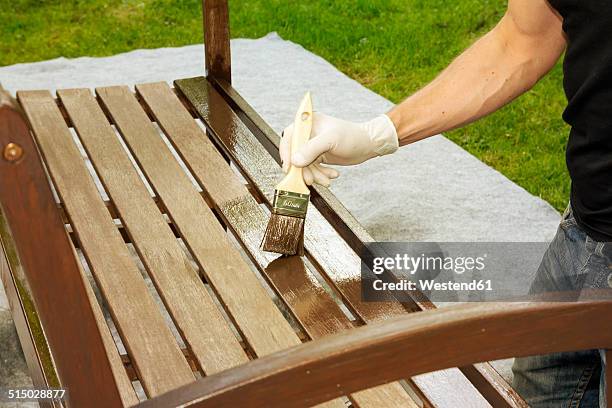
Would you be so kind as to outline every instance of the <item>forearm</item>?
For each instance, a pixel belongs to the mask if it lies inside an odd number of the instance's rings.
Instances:
[[[388,113],[397,130],[400,145],[408,144],[436,134],[457,128],[472,122],[498,109],[528,90],[554,65],[565,46],[560,34],[550,35],[543,33],[541,37],[550,41],[537,44],[539,37],[515,32],[514,21],[507,21],[512,17],[506,16],[495,28],[471,46],[450,65],[432,82],[397,106]]]
[[[498,25],[461,55],[431,83],[399,105],[386,115],[382,114],[368,121],[356,123],[314,112],[310,140],[296,152],[291,153],[292,126],[287,127],[283,133],[280,151],[283,167],[287,172],[291,165],[304,168],[306,182],[328,185],[331,179],[338,177],[337,171],[322,165],[328,164],[345,166],[358,164],[376,157],[394,153],[398,148],[398,144],[403,145],[467,124],[499,108],[527,90],[553,66],[565,47],[561,18],[546,0],[508,0],[508,10]]]

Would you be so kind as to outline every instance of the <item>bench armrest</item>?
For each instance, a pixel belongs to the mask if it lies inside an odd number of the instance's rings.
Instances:
[[[364,389],[415,375],[478,362],[514,357],[584,349],[612,348],[612,319],[601,318],[612,315],[612,301],[591,301],[575,303],[502,303],[472,304],[421,312],[362,327],[285,350],[203,379],[143,403],[142,407],[175,406],[182,404],[201,407],[270,406],[310,406]]]

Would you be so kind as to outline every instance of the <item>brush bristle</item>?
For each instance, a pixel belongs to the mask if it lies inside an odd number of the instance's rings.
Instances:
[[[303,254],[303,243],[304,219],[296,217],[272,214],[262,241],[262,248],[264,251],[277,253],[287,255]]]

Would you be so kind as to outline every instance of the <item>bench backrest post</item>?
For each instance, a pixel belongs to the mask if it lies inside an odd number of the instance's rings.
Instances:
[[[205,53],[205,61],[206,75],[213,78],[223,80],[231,83],[231,63],[230,40],[228,0],[203,0],[203,17],[204,31]]]
[[[5,226],[0,235],[3,246],[9,242],[14,248],[29,287],[53,357],[61,385],[68,388],[70,406],[120,406],[121,401],[114,377],[74,250],[50,188],[42,162],[27,123],[17,103],[0,86],[0,212],[5,218]]]

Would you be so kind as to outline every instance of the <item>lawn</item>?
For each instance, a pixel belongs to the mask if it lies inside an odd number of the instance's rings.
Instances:
[[[494,25],[504,12],[506,0],[325,0],[291,1],[287,0],[232,0],[230,4],[232,37],[259,37],[276,30],[283,38],[298,43],[329,61],[341,70],[364,85],[394,102],[399,102],[430,80],[463,49]],[[0,66],[59,57],[104,56],[139,48],[171,47],[200,42],[202,37],[200,0],[126,0],[120,1],[0,0]],[[560,210],[566,205],[569,193],[569,178],[565,167],[564,152],[568,129],[560,118],[565,102],[561,87],[562,75],[559,65],[530,92],[515,103],[474,125],[448,133],[448,137],[532,193],[541,197]]]

